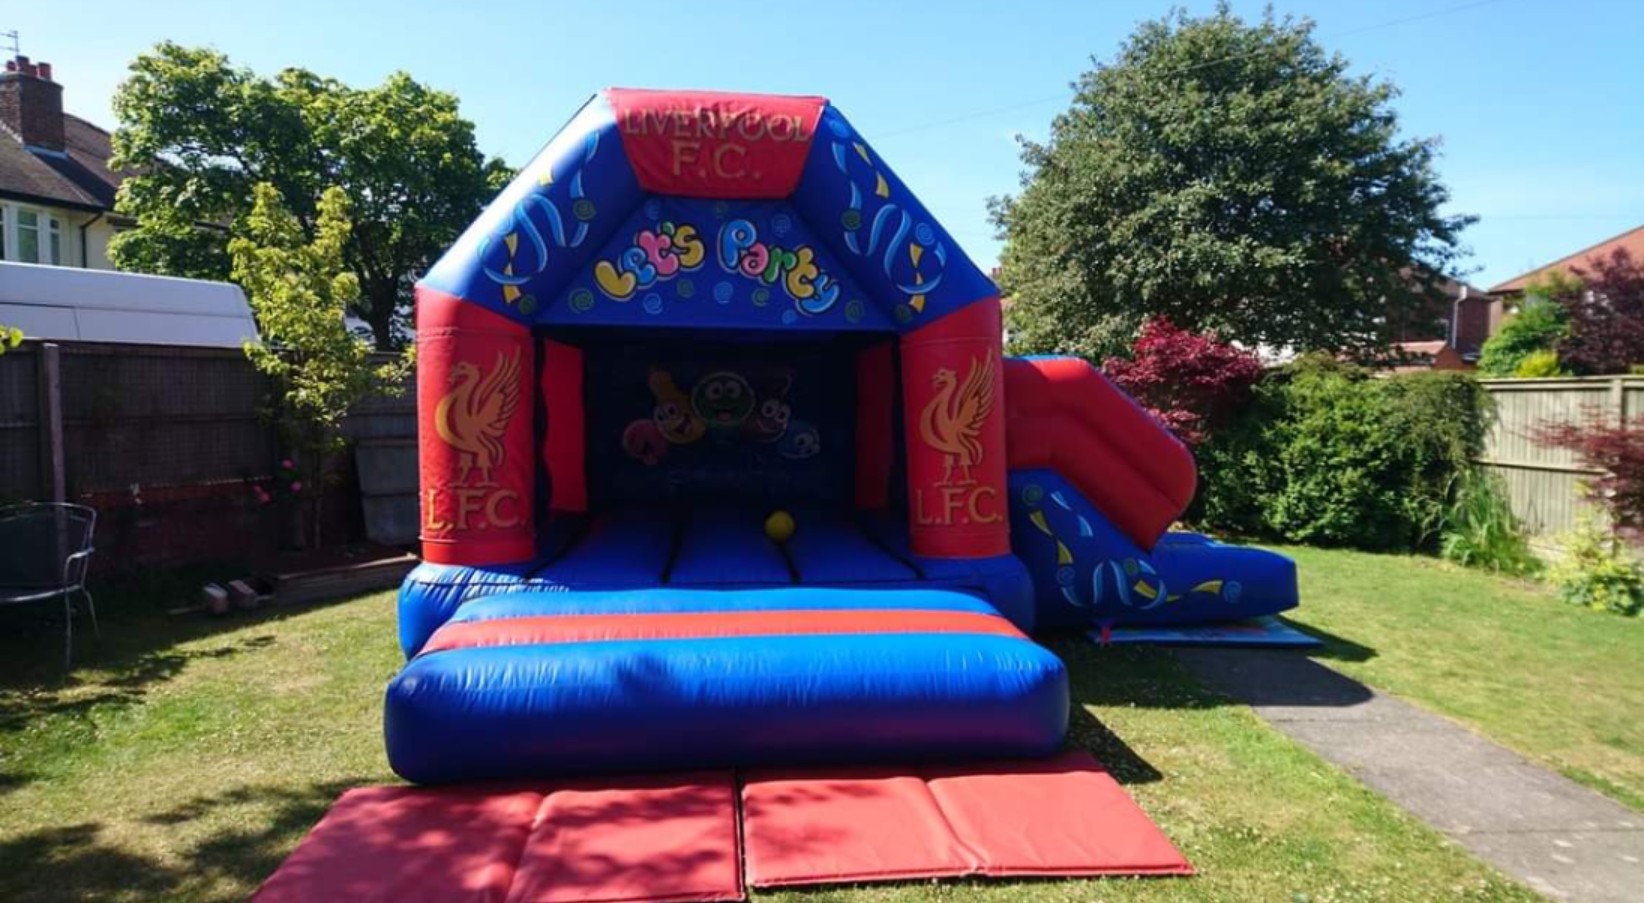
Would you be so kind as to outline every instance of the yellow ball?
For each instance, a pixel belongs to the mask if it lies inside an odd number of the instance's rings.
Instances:
[[[764,523],[764,531],[768,538],[777,543],[786,543],[793,535],[796,527],[794,519],[787,511],[777,510],[768,516]]]

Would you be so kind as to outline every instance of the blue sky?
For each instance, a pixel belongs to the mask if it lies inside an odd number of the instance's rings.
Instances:
[[[11,3],[0,9],[0,31],[19,29],[24,54],[53,63],[70,110],[112,128],[109,99],[131,57],[161,39],[213,46],[261,72],[296,64],[364,86],[397,69],[459,96],[485,150],[522,165],[591,92],[608,85],[725,89],[824,94],[835,102],[978,261],[991,266],[999,250],[986,216],[985,198],[1015,190],[1020,169],[1014,135],[1044,137],[1050,118],[1067,103],[1069,82],[1095,58],[1108,59],[1137,22],[1164,14],[1164,0],[950,2],[944,5],[847,0],[806,6],[764,2],[537,3],[496,0],[487,3],[272,0],[258,3],[76,0],[56,3]],[[1357,71],[1392,80],[1404,91],[1397,104],[1407,134],[1442,136],[1441,174],[1453,191],[1453,210],[1482,217],[1465,235],[1473,284],[1487,286],[1644,222],[1644,0],[1376,0],[1372,2],[1282,0],[1275,10],[1315,18],[1321,43],[1348,56]],[[1258,17],[1262,3],[1239,0],[1234,9]],[[1194,13],[1210,10],[1214,0],[1181,3]]]

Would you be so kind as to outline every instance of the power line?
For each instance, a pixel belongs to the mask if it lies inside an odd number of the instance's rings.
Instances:
[[[949,118],[877,133],[878,141],[919,131],[923,131],[1037,106],[1054,101],[1066,99],[1072,92],[1065,90],[1060,93],[999,107],[991,108]],[[1503,0],[1476,0],[1472,2],[1322,36],[1326,40],[1344,37],[1466,11],[1501,2]],[[1166,75],[1177,75],[1258,55],[1263,51],[1254,51],[1211,60],[1167,71]]]

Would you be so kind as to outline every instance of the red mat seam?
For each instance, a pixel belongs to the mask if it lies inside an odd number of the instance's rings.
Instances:
[[[956,846],[963,850],[971,859],[970,867],[962,876],[985,874],[986,858],[962,838],[954,824],[950,815],[936,796],[932,787],[928,771],[920,769],[917,774],[921,786],[933,807],[941,818],[943,825]]]

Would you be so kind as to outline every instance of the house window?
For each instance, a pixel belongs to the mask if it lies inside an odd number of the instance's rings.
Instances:
[[[20,262],[59,265],[63,264],[63,241],[64,223],[62,219],[41,209],[5,204],[0,211],[0,258]]]

